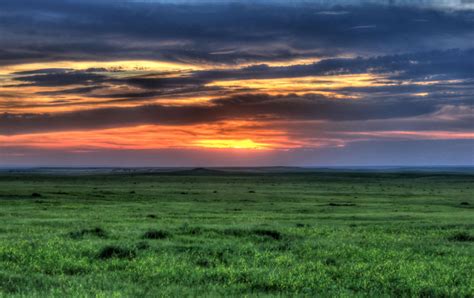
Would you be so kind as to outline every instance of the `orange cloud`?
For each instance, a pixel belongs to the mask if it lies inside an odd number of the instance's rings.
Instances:
[[[0,136],[0,147],[12,147],[17,146],[38,148],[82,150],[95,149],[154,149],[177,148],[218,148],[241,149],[261,150],[298,148],[304,144],[290,140],[285,132],[266,128],[256,122],[248,121],[227,121],[218,123],[186,126],[172,126],[146,125],[131,127],[85,131],[76,131],[30,134],[10,136]]]

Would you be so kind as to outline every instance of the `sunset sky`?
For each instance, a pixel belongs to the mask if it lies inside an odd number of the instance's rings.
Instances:
[[[263,1],[45,0],[0,0],[0,167],[27,166],[272,166],[474,165],[474,1],[459,0],[445,1],[336,1]]]

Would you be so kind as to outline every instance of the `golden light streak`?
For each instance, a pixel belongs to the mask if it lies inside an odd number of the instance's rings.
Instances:
[[[413,96],[420,97],[425,97],[429,95],[430,94],[426,92],[423,92],[419,93],[414,93]]]
[[[367,74],[345,75],[317,76],[293,78],[261,79],[239,80],[217,81],[208,84],[209,87],[219,87],[237,90],[242,89],[251,89],[270,94],[283,94],[294,93],[296,94],[314,92],[323,92],[327,90],[334,90],[347,87],[365,87],[382,86],[386,84],[382,82],[385,76],[366,73]]]
[[[92,68],[103,68],[111,70],[130,71],[157,71],[161,72],[180,71],[194,71],[208,69],[212,67],[211,65],[198,65],[164,61],[142,60],[121,60],[117,61],[66,61],[44,62],[19,64],[0,67],[0,75],[10,74],[16,72],[30,71],[33,70],[55,68],[62,68],[78,70],[86,70]]]
[[[242,63],[233,66],[224,64],[197,63],[195,62],[185,63],[155,60],[126,60],[104,61],[58,61],[16,64],[4,66],[0,67],[0,76],[18,72],[28,71],[41,69],[58,68],[63,68],[77,70],[85,70],[93,68],[104,68],[112,71],[117,70],[131,72],[135,71],[140,72],[148,71],[149,72],[173,72],[194,71],[214,69],[239,69],[251,66],[266,64],[271,67],[281,67],[312,64],[320,61],[322,59],[311,57],[313,58],[300,58],[277,61],[265,61]]]

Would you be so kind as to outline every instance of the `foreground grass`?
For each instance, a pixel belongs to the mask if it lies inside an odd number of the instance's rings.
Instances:
[[[75,175],[67,176],[12,174],[0,176],[0,296],[88,296],[227,295],[249,295],[398,296],[474,296],[474,258],[473,175],[413,174],[308,174],[241,175]]]

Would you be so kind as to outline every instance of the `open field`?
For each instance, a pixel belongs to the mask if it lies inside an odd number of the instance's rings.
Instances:
[[[88,173],[63,175],[34,173],[0,173],[0,296],[92,296],[227,295],[251,295],[396,296],[445,296],[474,297],[474,175],[469,173],[345,173],[341,172],[311,173],[224,173],[202,170],[173,173],[122,173],[118,174]]]

